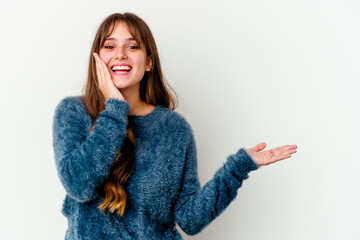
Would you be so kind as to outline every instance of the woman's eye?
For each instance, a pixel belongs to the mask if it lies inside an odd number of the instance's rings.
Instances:
[[[137,49],[140,47],[136,46],[131,45],[131,46],[128,47],[131,49]],[[112,49],[115,47],[113,46],[104,46],[104,48],[108,49]]]

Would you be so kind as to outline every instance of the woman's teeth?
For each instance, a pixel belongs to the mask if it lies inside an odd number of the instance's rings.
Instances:
[[[131,70],[131,67],[129,66],[114,66],[113,68],[112,66],[112,71],[116,72],[117,71],[127,71],[127,72]]]

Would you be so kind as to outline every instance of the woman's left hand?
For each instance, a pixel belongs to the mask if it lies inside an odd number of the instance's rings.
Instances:
[[[264,151],[261,151],[266,148],[266,143],[263,142],[250,149],[246,149],[246,151],[257,165],[259,166],[268,165],[278,161],[286,159],[292,157],[290,156],[298,151],[294,150],[298,147],[295,145],[286,145],[282,146],[272,149]]]

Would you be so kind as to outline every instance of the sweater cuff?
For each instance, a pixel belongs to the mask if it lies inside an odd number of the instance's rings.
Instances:
[[[125,101],[113,98],[108,98],[105,102],[106,106],[104,110],[100,112],[99,117],[108,117],[106,118],[112,119],[116,122],[125,124],[126,127],[127,123],[127,115],[129,111],[130,107],[128,103]]]
[[[259,167],[252,159],[248,153],[246,152],[244,148],[241,148],[238,152],[231,157],[231,160],[235,166],[232,173],[235,178],[241,183],[244,180],[248,178],[248,173],[254,170],[257,170]]]
[[[107,98],[105,102],[106,106],[106,110],[113,112],[120,112],[122,113],[126,111],[128,114],[128,112],[130,108],[129,104],[126,101],[113,98]]]
[[[122,118],[127,115],[130,109],[130,106],[126,101],[113,98],[109,98],[105,100],[106,107],[104,110],[104,111],[114,114],[118,117]]]

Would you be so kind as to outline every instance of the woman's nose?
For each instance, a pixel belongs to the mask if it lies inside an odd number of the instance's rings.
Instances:
[[[127,57],[125,49],[121,48],[118,48],[118,51],[116,53],[116,58],[119,59],[126,59]]]

